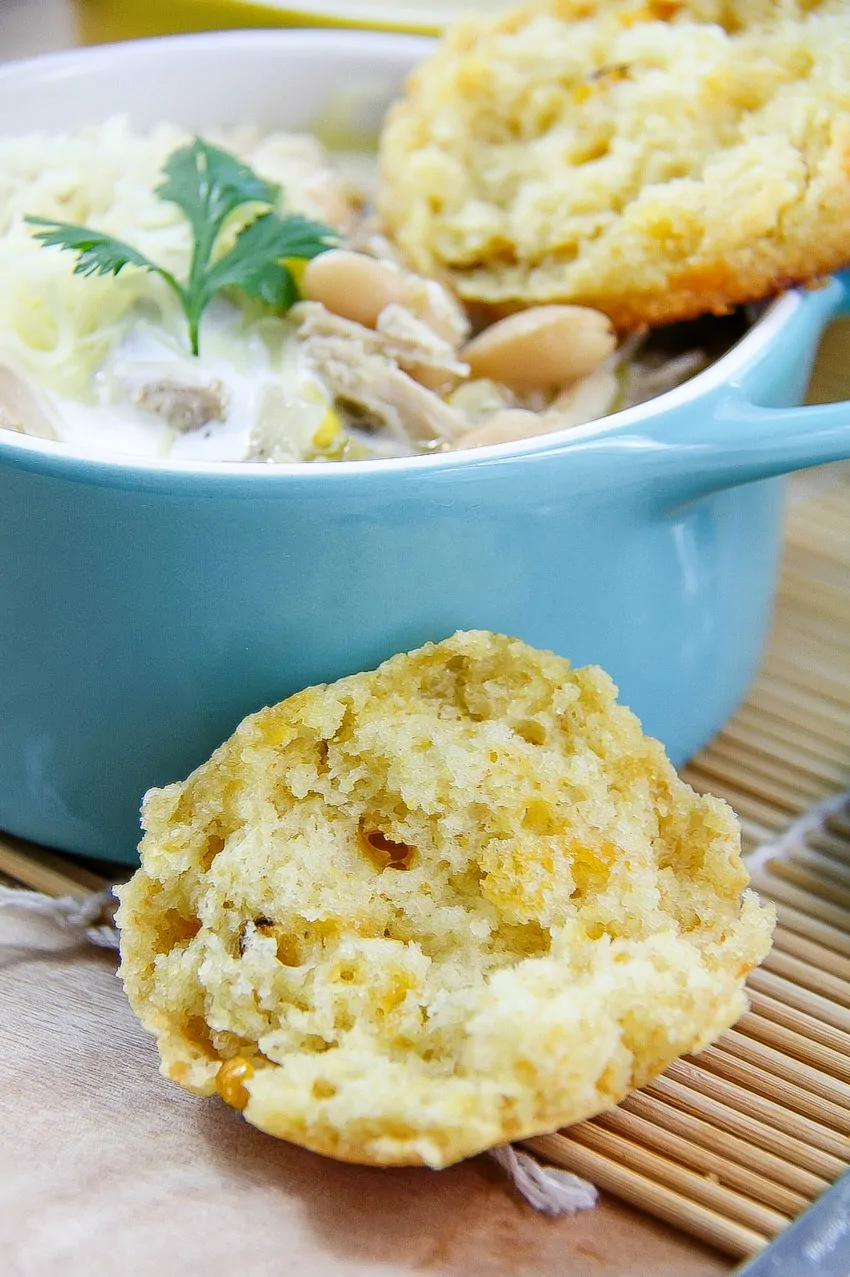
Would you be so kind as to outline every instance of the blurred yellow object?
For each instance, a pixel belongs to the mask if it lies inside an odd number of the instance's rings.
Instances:
[[[294,258],[288,258],[283,261],[294,280],[299,292],[302,290],[303,279],[307,264],[307,260]]]
[[[337,413],[332,409],[328,409],[321,423],[313,436],[312,442],[314,447],[319,450],[326,450],[330,449],[341,433],[342,428],[341,421]]]
[[[480,4],[446,3],[430,5],[392,3],[388,0],[377,3],[346,3],[341,0],[326,4],[305,0],[292,6],[286,3],[256,3],[251,0],[75,0],[77,35],[82,43],[91,44],[156,35],[248,27],[342,27],[426,34],[435,34],[466,9],[485,7]]]

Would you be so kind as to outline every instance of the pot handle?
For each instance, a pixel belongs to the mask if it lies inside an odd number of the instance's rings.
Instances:
[[[671,488],[678,488],[677,502],[836,461],[850,460],[850,401],[786,408],[760,406],[756,401],[761,361],[747,370],[740,382],[716,398],[711,415],[681,442],[676,475],[670,472]],[[799,361],[799,347],[805,342],[814,350],[821,332],[833,319],[850,312],[850,271],[832,280],[820,297],[813,293],[811,312],[785,335],[790,344],[789,361]],[[771,360],[782,357],[773,351]]]
[[[723,488],[757,481],[832,462],[850,460],[850,401],[786,409],[761,408],[746,401],[729,398],[721,405],[716,420],[730,422],[726,438],[733,452],[725,466]]]

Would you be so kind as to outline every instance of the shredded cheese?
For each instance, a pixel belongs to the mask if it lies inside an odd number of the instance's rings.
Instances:
[[[177,208],[156,196],[164,164],[173,151],[191,140],[191,135],[171,124],[162,124],[145,133],[136,132],[125,117],[114,117],[103,124],[64,134],[35,133],[0,140],[0,361],[55,392],[78,399],[89,398],[93,373],[126,332],[131,315],[144,306],[167,333],[180,334],[182,321],[175,300],[159,278],[129,266],[116,277],[85,277],[73,274],[74,256],[58,249],[43,249],[23,219],[27,214],[86,225],[128,242],[181,278],[187,272],[191,243],[189,226]],[[208,130],[207,139],[235,153],[263,177],[281,185],[285,207],[347,230],[352,211],[315,138],[279,133],[262,134],[258,129],[242,127],[227,131]]]

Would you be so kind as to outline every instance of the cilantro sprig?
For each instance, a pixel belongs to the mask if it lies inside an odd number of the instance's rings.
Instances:
[[[297,215],[279,215],[275,210],[281,188],[264,180],[230,154],[198,138],[172,153],[164,168],[164,179],[155,192],[162,199],[178,206],[192,227],[193,245],[188,277],[184,282],[128,244],[90,228],[28,215],[24,221],[41,229],[33,235],[46,247],[56,247],[78,254],[73,272],[84,276],[117,274],[127,266],[137,266],[161,277],[177,296],[187,319],[192,354],[198,355],[200,320],[211,299],[225,289],[238,288],[242,293],[285,312],[299,299],[298,287],[286,261],[312,259],[336,245],[340,239],[332,228]],[[217,253],[222,233],[235,212],[249,205],[258,206],[258,215],[241,229],[229,250]]]

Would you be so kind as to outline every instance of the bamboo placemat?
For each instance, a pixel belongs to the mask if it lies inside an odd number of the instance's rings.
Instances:
[[[794,482],[789,510],[786,549],[774,630],[760,677],[735,717],[684,773],[693,786],[725,797],[741,816],[745,849],[763,848],[751,860],[758,890],[778,903],[779,921],[773,952],[749,981],[751,1011],[710,1050],[672,1065],[665,1075],[611,1112],[562,1133],[529,1141],[544,1159],[591,1179],[601,1188],[737,1258],[756,1254],[850,1165],[850,806],[833,811],[824,829],[796,829],[795,818],[850,786],[850,473],[837,465]],[[101,873],[70,858],[4,836],[0,841],[0,877],[49,894],[82,896],[107,884]]]

